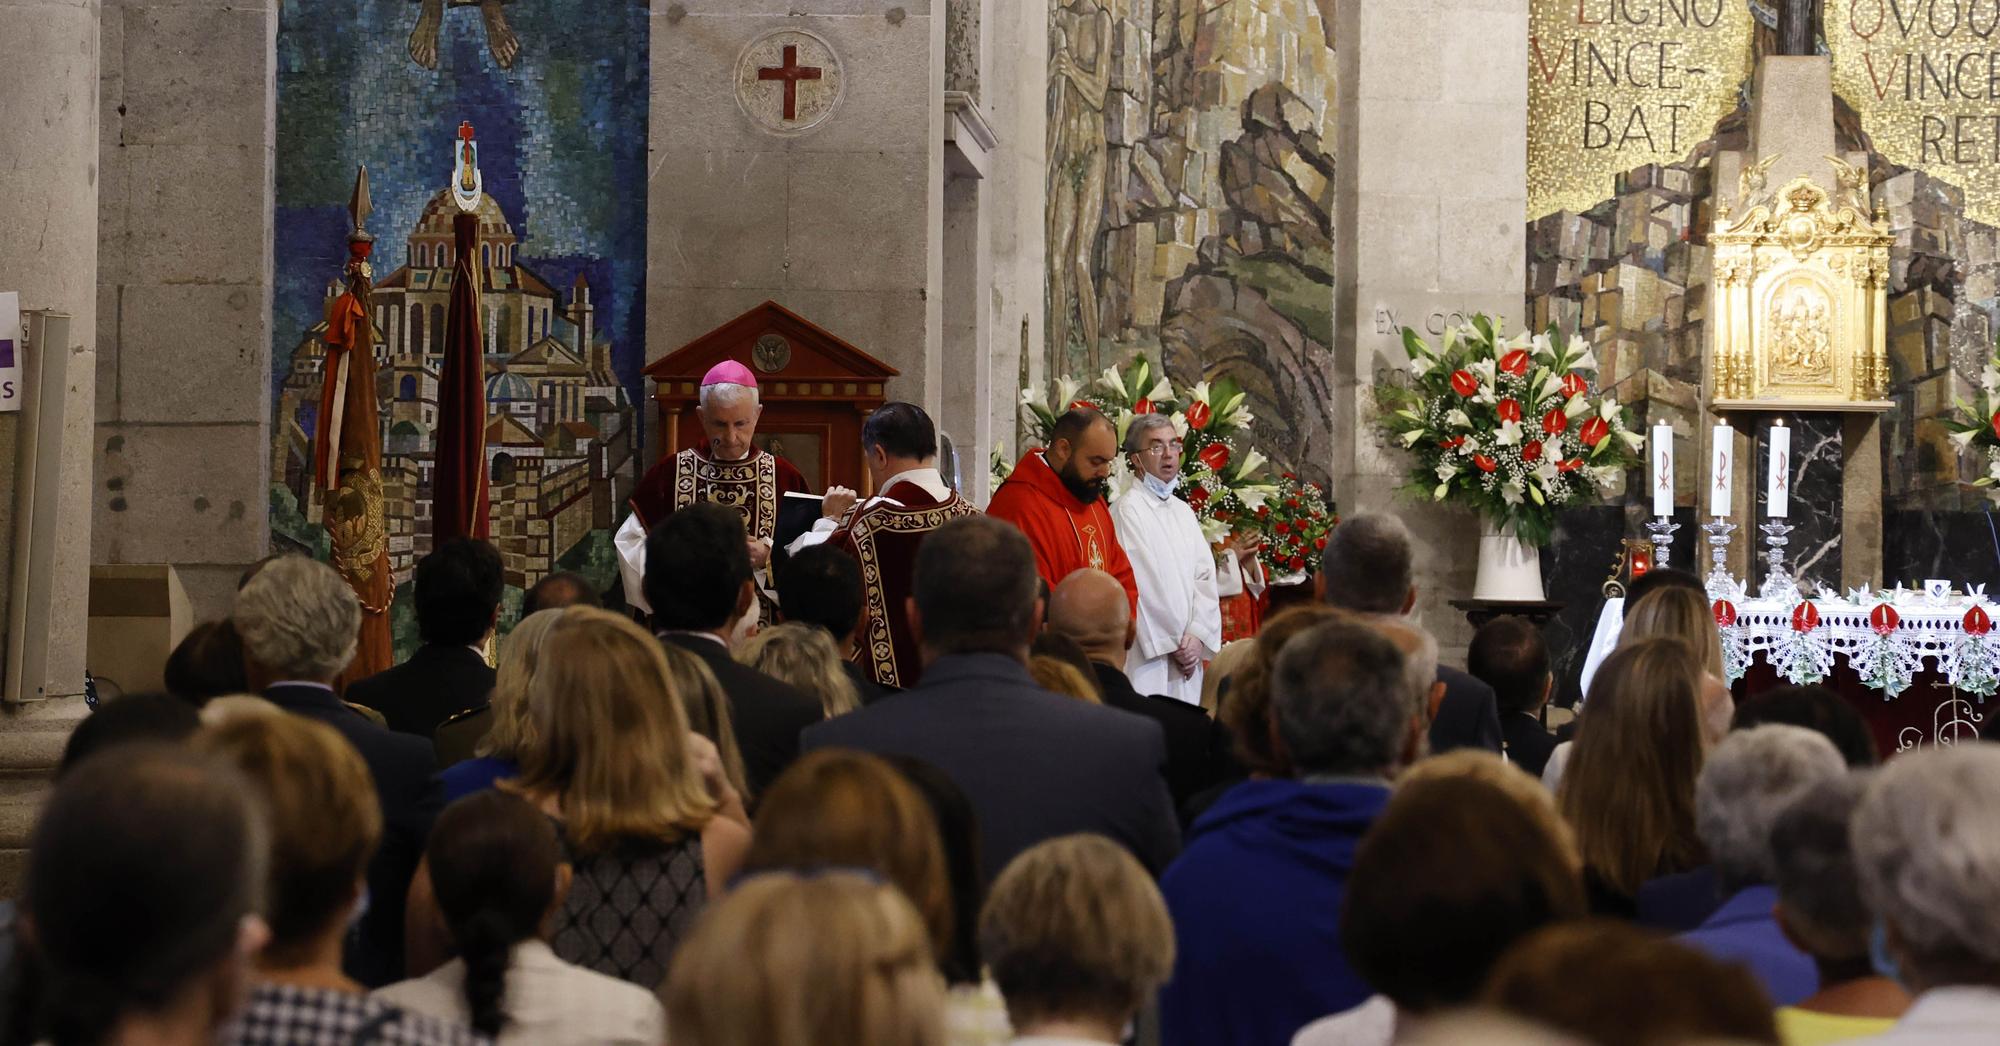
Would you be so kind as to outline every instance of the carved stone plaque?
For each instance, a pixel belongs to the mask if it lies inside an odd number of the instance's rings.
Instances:
[[[784,29],[767,33],[753,41],[740,55],[736,71],[736,92],[740,107],[755,123],[769,131],[783,135],[805,133],[826,120],[837,107],[844,90],[844,75],[838,58],[823,37],[802,30]]]

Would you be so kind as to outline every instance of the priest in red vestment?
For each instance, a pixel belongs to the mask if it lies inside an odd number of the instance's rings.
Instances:
[[[770,562],[782,499],[787,492],[810,492],[803,475],[790,463],[755,446],[753,441],[761,411],[756,378],[746,365],[727,360],[711,368],[702,380],[696,412],[706,438],[700,446],[684,449],[654,465],[640,481],[628,503],[633,511],[615,537],[628,606],[650,613],[651,608],[642,595],[646,533],[672,512],[697,502],[712,501],[734,508],[743,518],[748,536],[751,560],[766,609],[760,618],[770,621]]]
[[[1034,550],[1039,574],[1051,590],[1075,569],[1094,568],[1110,572],[1124,586],[1136,615],[1138,598],[1133,569],[1120,543],[1103,495],[1118,451],[1115,426],[1101,413],[1089,407],[1073,407],[1058,419],[1046,448],[1027,451],[990,501],[987,514],[1009,521],[1024,532]]]
[[[863,640],[855,655],[861,667],[881,686],[902,689],[916,685],[922,668],[920,651],[908,624],[907,603],[913,592],[914,568],[919,548],[932,532],[954,519],[979,512],[946,485],[934,463],[939,443],[933,422],[921,408],[909,403],[891,402],[873,412],[864,424],[861,441],[876,495],[847,513],[825,540],[856,558],[861,567],[866,611]]]

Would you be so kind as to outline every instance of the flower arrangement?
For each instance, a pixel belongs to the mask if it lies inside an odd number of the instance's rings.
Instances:
[[[1383,427],[1414,454],[1410,490],[1433,501],[1453,500],[1471,506],[1496,527],[1533,547],[1548,543],[1557,509],[1588,498],[1636,465],[1645,438],[1629,428],[1625,412],[1612,396],[1594,398],[1595,357],[1587,344],[1569,339],[1552,326],[1546,333],[1502,338],[1496,322],[1480,314],[1463,327],[1448,329],[1435,347],[1407,327],[1402,337],[1410,362],[1408,383],[1382,387]]]
[[[1976,397],[1972,402],[1955,397],[1953,416],[1943,419],[1955,448],[1961,453],[1972,447],[1981,448],[1985,458],[1985,473],[1973,482],[1976,487],[1985,488],[1990,498],[2000,503],[2000,340],[1996,340],[1995,350],[1985,363]]]
[[[1327,502],[1323,488],[1318,484],[1301,481],[1292,473],[1285,473],[1277,485],[1277,492],[1260,511],[1266,540],[1258,555],[1271,577],[1281,579],[1300,576],[1313,572],[1331,531],[1339,522]]]
[[[1246,404],[1247,395],[1232,378],[1200,382],[1183,393],[1149,360],[1140,354],[1121,367],[1106,368],[1088,388],[1068,377],[1057,381],[1054,401],[1044,400],[1035,389],[1022,392],[1022,405],[1031,438],[1046,445],[1059,415],[1074,406],[1091,406],[1113,421],[1120,444],[1135,417],[1155,413],[1167,415],[1185,446],[1179,494],[1192,506],[1209,542],[1222,541],[1237,529],[1260,529],[1258,513],[1279,488],[1257,477],[1267,460],[1258,450],[1244,446],[1253,417]],[[1137,482],[1122,454],[1112,468],[1111,496],[1114,500]]]

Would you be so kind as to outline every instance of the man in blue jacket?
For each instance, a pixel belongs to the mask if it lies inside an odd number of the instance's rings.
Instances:
[[[1396,645],[1373,626],[1337,620],[1300,634],[1285,645],[1271,675],[1271,708],[1277,739],[1297,771],[1294,779],[1250,780],[1230,790],[1193,825],[1185,850],[1160,883],[1177,929],[1177,958],[1173,977],[1161,995],[1162,1046],[1285,1046],[1305,1023],[1360,1005],[1372,994],[1341,952],[1339,925],[1342,900],[1357,844],[1390,798],[1389,779],[1421,751],[1425,727],[1420,694]]]

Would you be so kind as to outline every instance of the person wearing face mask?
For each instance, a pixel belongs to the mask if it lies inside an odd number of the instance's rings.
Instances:
[[[1192,508],[1175,494],[1179,484],[1183,445],[1171,419],[1157,413],[1137,415],[1128,428],[1124,448],[1140,485],[1120,497],[1112,507],[1113,521],[1131,547],[1128,553],[1138,585],[1137,636],[1127,655],[1125,670],[1135,689],[1199,705],[1204,662],[1216,656],[1221,647],[1221,619],[1215,560]]]
[[[1051,590],[1073,571],[1087,567],[1104,570],[1121,581],[1135,614],[1139,604],[1137,582],[1104,496],[1118,448],[1114,424],[1093,407],[1074,406],[1056,420],[1046,447],[1026,451],[992,498],[986,513],[1020,528],[1033,548],[1038,573]]]
[[[772,548],[778,540],[779,509],[787,493],[809,493],[809,485],[796,467],[753,443],[762,409],[756,378],[748,367],[734,361],[724,361],[711,368],[702,379],[696,413],[706,438],[699,446],[686,448],[657,462],[641,479],[629,501],[632,512],[615,537],[628,606],[652,612],[644,590],[646,535],[675,511],[699,502],[719,502],[733,507],[743,519],[752,567],[759,579],[760,622],[770,623],[774,606],[769,578]],[[853,492],[835,487],[822,504],[823,515],[836,518],[853,505]]]

